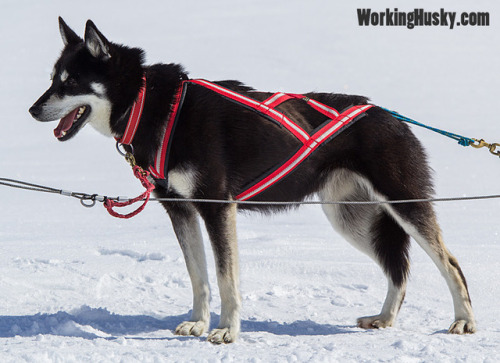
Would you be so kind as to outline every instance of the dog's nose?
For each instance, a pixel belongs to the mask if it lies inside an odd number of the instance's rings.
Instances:
[[[30,114],[35,118],[40,115],[41,111],[41,107],[36,105],[33,105],[29,110]]]

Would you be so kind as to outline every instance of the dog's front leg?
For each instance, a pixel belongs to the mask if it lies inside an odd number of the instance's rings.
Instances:
[[[174,204],[166,205],[175,232],[182,250],[191,280],[193,292],[193,308],[190,321],[183,322],[175,329],[175,334],[180,335],[190,335],[199,336],[209,329],[210,315],[209,307],[210,295],[205,254],[203,244],[202,236],[198,219],[198,215],[193,207],[188,204]]]
[[[219,324],[217,328],[210,332],[208,337],[208,341],[217,344],[234,342],[238,337],[240,330],[240,317],[241,299],[239,291],[239,274],[238,251],[236,231],[236,219],[237,209],[236,204],[226,205],[220,205],[202,206],[200,212],[204,218],[211,242],[215,258],[218,282],[221,300],[221,315]]]

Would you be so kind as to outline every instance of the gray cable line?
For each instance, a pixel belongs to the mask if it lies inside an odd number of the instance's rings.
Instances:
[[[322,201],[316,200],[294,201],[246,201],[230,200],[208,199],[180,198],[150,198],[150,201],[163,202],[213,203],[228,204],[257,205],[281,205],[285,206],[312,205],[368,205],[391,204],[416,203],[433,202],[442,202],[465,201],[476,200],[499,199],[500,194],[486,195],[474,196],[433,198],[417,199],[395,200],[365,201]],[[48,187],[40,185],[7,178],[0,178],[0,185],[21,189],[34,191],[51,193],[74,197],[80,200],[85,207],[92,207],[98,201],[102,202],[107,199],[123,201],[129,201],[131,198],[123,197],[109,197],[96,194],[90,194],[70,191]]]
[[[447,202],[458,201],[477,200],[496,199],[500,198],[500,195],[481,195],[483,196],[460,197],[431,198],[421,199],[391,200],[369,201],[321,201],[317,200],[295,201],[247,201],[229,200],[207,199],[174,198],[150,198],[150,201],[181,202],[204,203],[236,204],[259,205],[328,205],[326,204],[335,205],[367,205],[390,204],[416,203],[431,202]]]

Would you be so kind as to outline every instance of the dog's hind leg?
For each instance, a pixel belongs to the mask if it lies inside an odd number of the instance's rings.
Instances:
[[[210,313],[209,309],[210,293],[205,255],[202,237],[197,213],[193,207],[187,204],[175,203],[167,203],[165,207],[171,219],[173,227],[181,247],[192,284],[193,296],[193,308],[190,320],[182,323],[175,329],[175,334],[180,335],[190,335],[199,336],[208,330],[210,322]]]
[[[388,292],[382,310],[378,315],[358,318],[358,326],[365,328],[380,328],[392,326],[399,311],[405,295],[407,278],[409,267],[408,249],[409,245],[409,237],[395,221],[378,205],[350,205],[346,204],[338,205],[324,204],[323,209],[332,226],[349,242],[355,247],[369,256],[381,266],[388,280]],[[331,174],[330,178],[320,192],[320,198],[325,201],[374,201],[373,189],[366,180],[357,174],[347,170],[337,170]]]
[[[358,326],[367,329],[374,328],[392,327],[405,297],[406,285],[409,268],[409,257],[408,255],[410,242],[409,237],[399,225],[387,214],[383,212],[379,212],[372,221],[370,232],[371,242],[376,256],[376,260],[380,265],[386,274],[388,281],[388,289],[385,301],[380,314],[373,316],[362,317],[357,320]]]
[[[455,321],[450,327],[448,332],[454,334],[475,333],[476,327],[469,294],[465,277],[456,259],[448,250],[444,244],[442,237],[441,231],[437,223],[435,214],[431,203],[414,203],[410,204],[388,205],[385,207],[393,217],[407,233],[411,235],[431,258],[445,279],[451,293],[453,300],[455,316]]]
[[[234,342],[238,337],[240,330],[240,319],[241,299],[239,291],[239,272],[238,251],[236,231],[236,220],[237,208],[236,204],[210,205],[205,204],[199,207],[202,216],[205,222],[207,230],[209,234],[215,258],[218,284],[221,298],[221,315],[218,327],[209,333],[208,341],[217,344]]]

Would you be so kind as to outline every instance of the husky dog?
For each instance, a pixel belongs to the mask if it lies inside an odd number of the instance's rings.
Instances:
[[[65,141],[73,137],[88,123],[104,135],[120,138],[124,134],[132,107],[147,78],[143,111],[132,145],[137,164],[146,169],[153,164],[179,87],[188,77],[182,66],[175,64],[144,65],[144,51],[109,42],[89,19],[83,40],[59,17],[59,26],[64,48],[53,69],[51,86],[28,110],[35,119],[45,122],[61,119],[53,132],[59,141]],[[193,86],[186,93],[173,137],[165,179],[154,179],[156,197],[221,199],[232,200],[250,182],[258,176],[271,170],[297,149],[296,139],[287,130],[262,116],[203,87]],[[407,126],[379,107],[373,106],[366,115],[319,149],[289,175],[255,197],[255,201],[299,201],[316,194],[324,201],[382,201],[430,198],[433,192],[431,177],[423,147]],[[457,261],[446,248],[431,202],[396,204],[324,204],[323,209],[332,226],[354,246],[372,258],[380,265],[388,279],[387,295],[380,314],[358,318],[358,326],[367,329],[389,327],[393,325],[404,298],[409,270],[410,235],[431,258],[445,279],[453,299],[455,319],[448,331],[455,334],[474,333],[476,328],[466,281]],[[238,210],[253,210],[268,213],[284,210],[291,207],[276,205],[221,204],[188,202],[163,202],[183,252],[192,284],[194,298],[191,318],[176,328],[175,334],[199,336],[207,332],[210,322],[210,294],[205,256],[198,216],[205,222],[215,256],[218,282],[222,304],[219,326],[207,335],[211,343],[229,343],[236,340],[240,331],[240,299],[236,215]],[[300,127],[310,133],[325,121],[325,117],[300,99],[290,99],[275,108],[293,119]],[[369,103],[366,97],[327,93],[307,93],[306,97],[338,110]],[[259,92],[236,81],[223,81],[216,84],[259,101],[269,98],[273,93]]]

